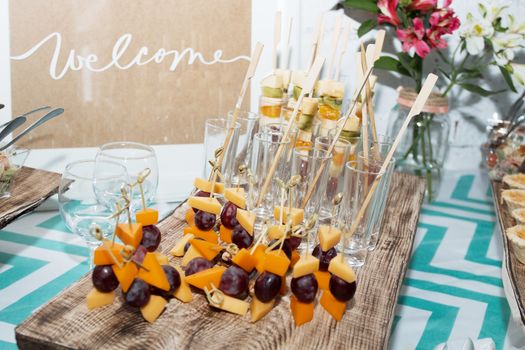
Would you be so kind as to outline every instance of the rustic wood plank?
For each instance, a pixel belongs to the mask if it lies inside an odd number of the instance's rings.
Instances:
[[[519,309],[522,323],[525,325],[525,265],[520,262],[514,255],[512,251],[513,248],[508,239],[505,233],[506,229],[517,224],[515,220],[511,215],[506,204],[502,202],[501,196],[501,192],[503,188],[503,183],[496,181],[492,181],[492,187],[494,204],[500,226],[504,250],[504,257],[512,287],[512,290]]]
[[[33,210],[49,197],[57,193],[60,184],[61,174],[27,167],[23,167],[16,173],[10,198],[0,199],[0,228],[4,227],[18,217]]]
[[[361,349],[386,349],[396,302],[410,256],[424,191],[424,182],[416,177],[395,173],[384,222],[382,235],[376,251],[370,254],[365,267],[359,271],[357,292],[351,306],[341,322],[334,321],[320,305],[316,305],[314,321],[300,327],[295,327],[289,307],[289,296],[283,297],[271,313],[254,325],[249,322],[249,315],[242,317],[211,309],[202,294],[194,293],[194,302],[183,304],[174,299],[169,302],[163,315],[152,326],[143,320],[138,311],[123,304],[121,297],[112,305],[89,312],[85,304],[85,296],[92,287],[90,276],[85,276],[35,313],[16,329],[17,345],[22,349],[93,349],[97,348],[112,349],[144,348],[153,349],[173,349],[177,348],[208,349],[240,348],[245,349],[326,349],[330,348]],[[160,248],[161,252],[168,252],[182,233],[185,205],[159,225],[164,236]]]

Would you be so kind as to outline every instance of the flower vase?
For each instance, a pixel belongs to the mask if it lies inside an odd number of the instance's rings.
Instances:
[[[448,99],[437,93],[432,93],[427,101],[421,113],[412,119],[401,142],[398,147],[395,154],[397,171],[416,175],[422,177],[426,180],[426,192],[428,201],[431,202],[436,196],[440,186],[444,163],[448,152],[448,142],[450,127],[450,123],[448,115]],[[402,87],[398,91],[397,105],[392,109],[388,130],[389,135],[393,137],[397,135],[417,96],[415,89]]]

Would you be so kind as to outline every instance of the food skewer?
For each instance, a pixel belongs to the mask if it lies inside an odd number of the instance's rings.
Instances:
[[[324,31],[324,23],[325,15],[324,12],[318,20],[314,34],[312,44],[312,52],[311,57],[309,61],[309,68],[312,67],[319,53],[321,41]]]
[[[343,45],[338,57],[338,61],[336,65],[336,69],[334,78],[335,80],[339,80],[340,76],[340,72],[343,58],[347,50],[348,44],[350,40],[351,25],[348,21],[346,24],[345,22],[344,30],[342,35]]]
[[[282,63],[281,65],[283,70],[287,70],[289,66],[289,62],[290,50],[291,50],[290,45],[290,41],[293,22],[293,17],[288,18],[288,23],[285,40],[283,47],[283,58]]]
[[[362,107],[362,129],[361,133],[363,141],[363,153],[365,164],[368,165],[369,145],[369,125],[368,114],[366,110]],[[362,42],[361,43],[360,60],[357,62],[360,62],[362,71],[365,72],[367,68],[366,59],[366,54],[364,46]],[[363,106],[364,102],[364,97],[366,94],[367,88],[365,92],[360,95],[362,104],[360,105]],[[368,88],[369,86],[369,80],[367,78],[364,85]]]
[[[275,14],[274,25],[274,34],[272,50],[272,70],[274,73],[277,68],[277,64],[278,48],[281,38],[281,25],[282,15],[281,11],[277,11]]]
[[[329,55],[328,73],[328,77],[329,79],[332,75],[333,68],[338,44],[341,33],[341,28],[342,14],[338,14],[335,23],[333,32],[332,37],[331,45]]]

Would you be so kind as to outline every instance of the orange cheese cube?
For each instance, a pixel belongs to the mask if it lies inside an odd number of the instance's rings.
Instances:
[[[194,234],[185,234],[179,239],[173,248],[170,252],[173,256],[177,257],[181,257],[184,256],[184,249],[186,245],[186,244],[190,242],[188,241],[194,238]]]
[[[282,250],[280,251],[276,250],[268,253],[264,261],[264,270],[275,274],[280,276],[284,276],[288,270],[289,264],[290,266],[290,261],[286,255]]]
[[[253,235],[256,217],[255,213],[241,209],[237,209],[236,216],[236,218],[241,226],[251,235]]]
[[[304,216],[304,210],[299,208],[292,208],[291,210],[291,214],[289,214],[290,211],[288,207],[284,207],[282,224],[286,224],[291,218],[292,222],[293,227],[294,226],[299,224],[303,222]],[[276,220],[280,220],[280,217],[281,207],[277,206],[274,209],[274,217]]]
[[[189,208],[186,213],[185,215],[185,219],[188,225],[191,226],[195,226],[194,217],[195,217],[195,213],[192,208]]]
[[[87,306],[89,310],[111,304],[114,302],[115,296],[115,292],[113,291],[107,293],[103,293],[99,291],[95,288],[93,288],[88,294],[86,298],[87,304]]]
[[[299,261],[296,264],[293,269],[293,273],[292,274],[293,278],[297,278],[303,276],[316,272],[319,268],[319,260],[311,254],[307,254],[300,257]]]
[[[134,223],[130,224],[126,223],[119,223],[116,228],[115,234],[126,244],[133,246],[136,249],[140,243],[142,239],[142,224],[138,223]]]
[[[181,262],[181,266],[183,266],[183,267],[187,266],[190,261],[197,257],[202,257],[202,256],[198,251],[197,249],[190,245],[189,249],[185,253]]]
[[[121,286],[123,292],[127,292],[133,281],[138,273],[138,268],[134,262],[127,262],[121,269],[116,265],[112,265],[113,272],[114,272]]]
[[[219,231],[219,235],[222,242],[228,243],[232,243],[232,234],[233,230],[228,228],[223,225],[221,225]]]
[[[219,245],[215,243],[211,243],[204,240],[198,239],[193,239],[189,241],[192,246],[201,254],[201,256],[210,261],[211,261],[221,252],[223,248]]]
[[[196,227],[185,227],[183,230],[184,235],[188,234],[192,234],[197,238],[201,238],[209,242],[214,243],[218,243],[218,235],[212,230],[207,231],[203,231],[199,229]]]
[[[224,266],[216,266],[185,277],[185,279],[188,284],[200,289],[204,289],[206,287],[210,290],[212,284],[217,287],[219,286],[221,277],[226,269]]]
[[[275,298],[270,301],[266,303],[264,303],[258,300],[256,296],[253,296],[252,299],[250,306],[251,318],[251,322],[255,322],[262,318],[271,311],[275,304]]]
[[[181,281],[179,288],[177,288],[173,294],[175,298],[176,298],[182,302],[186,303],[190,302],[194,299],[193,298],[190,286],[187,283],[185,279],[185,274],[183,270],[178,266],[175,266],[175,268],[179,273]]]
[[[329,283],[331,276],[330,272],[324,271],[315,271],[314,273],[316,280],[317,280],[319,289],[324,290],[329,290]]]
[[[142,279],[147,283],[151,285],[159,288],[166,291],[170,290],[170,285],[167,278],[165,273],[161,266],[157,260],[155,254],[147,252],[142,263],[143,268],[139,268],[138,277]]]
[[[323,291],[323,293],[320,299],[320,304],[335,320],[340,321],[342,318],[346,310],[346,303],[338,300],[334,297],[328,289]]]
[[[222,209],[221,205],[217,199],[213,197],[198,197],[188,197],[188,205],[196,209],[200,210],[217,215],[220,215]]]
[[[145,320],[150,323],[154,323],[155,321],[160,315],[165,308],[166,304],[167,304],[167,300],[157,295],[151,295],[148,303],[144,306],[140,308],[141,313]]]
[[[318,230],[318,234],[320,245],[321,251],[327,251],[338,244],[341,238],[342,234],[341,230],[337,228],[327,225],[320,225]]]
[[[297,300],[293,294],[290,298],[290,305],[292,313],[296,326],[299,326],[306,323],[311,321],[313,319],[314,309],[315,303],[304,303]]]
[[[268,239],[272,240],[276,239],[280,239],[286,234],[285,230],[286,226],[284,225],[273,225],[272,227],[271,225],[268,231]]]
[[[336,257],[331,260],[329,266],[328,271],[344,280],[349,283],[356,281],[356,275],[352,268],[346,263],[339,253]]]
[[[239,208],[244,209],[246,206],[245,193],[244,188],[241,187],[237,188],[231,188],[225,189],[224,194],[225,198],[229,201],[236,205]]]
[[[255,257],[256,261],[256,265],[255,267],[259,273],[265,272],[264,271],[264,264],[266,256],[266,251],[267,247],[263,245],[258,245],[252,255]]]
[[[141,210],[136,213],[136,221],[144,226],[154,225],[158,223],[158,220],[159,214],[158,210],[151,208],[147,208],[142,210]]]
[[[112,244],[112,242],[108,240],[104,240],[102,245],[96,248],[94,252],[94,265],[112,265],[116,263],[113,258],[108,251],[108,249],[112,251],[113,256],[117,259],[117,261],[122,263],[123,259],[121,253],[123,246],[117,243]]]
[[[291,258],[290,267],[293,268],[294,268],[297,262],[299,261],[300,257],[299,252],[298,254],[297,250],[292,250],[291,254]]]
[[[243,269],[247,272],[250,273],[255,267],[257,263],[256,257],[250,254],[250,251],[244,248],[243,248],[232,258],[232,262]]]
[[[209,304],[212,306],[228,312],[240,315],[245,315],[250,307],[250,304],[247,302],[224,294],[224,298],[222,304],[218,306],[217,305]]]
[[[207,192],[211,192],[211,182],[201,178],[196,178],[193,183],[196,188],[202,191]],[[216,182],[214,188],[214,193],[222,194],[224,191],[224,184],[222,183]]]
[[[159,252],[155,252],[152,254],[155,254],[155,257],[160,265],[168,265],[169,263],[169,261],[168,256],[165,255]]]

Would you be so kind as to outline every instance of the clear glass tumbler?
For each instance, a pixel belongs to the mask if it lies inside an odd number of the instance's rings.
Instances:
[[[233,162],[233,172],[231,181],[234,186],[240,183],[241,186],[245,187],[246,183],[246,177],[239,177],[239,173],[238,170],[241,165],[249,165],[252,152],[253,142],[254,135],[259,131],[259,117],[256,113],[244,111],[240,111],[237,120],[239,124],[238,144],[236,150]],[[228,113],[228,120],[231,121],[233,116],[233,110]]]

